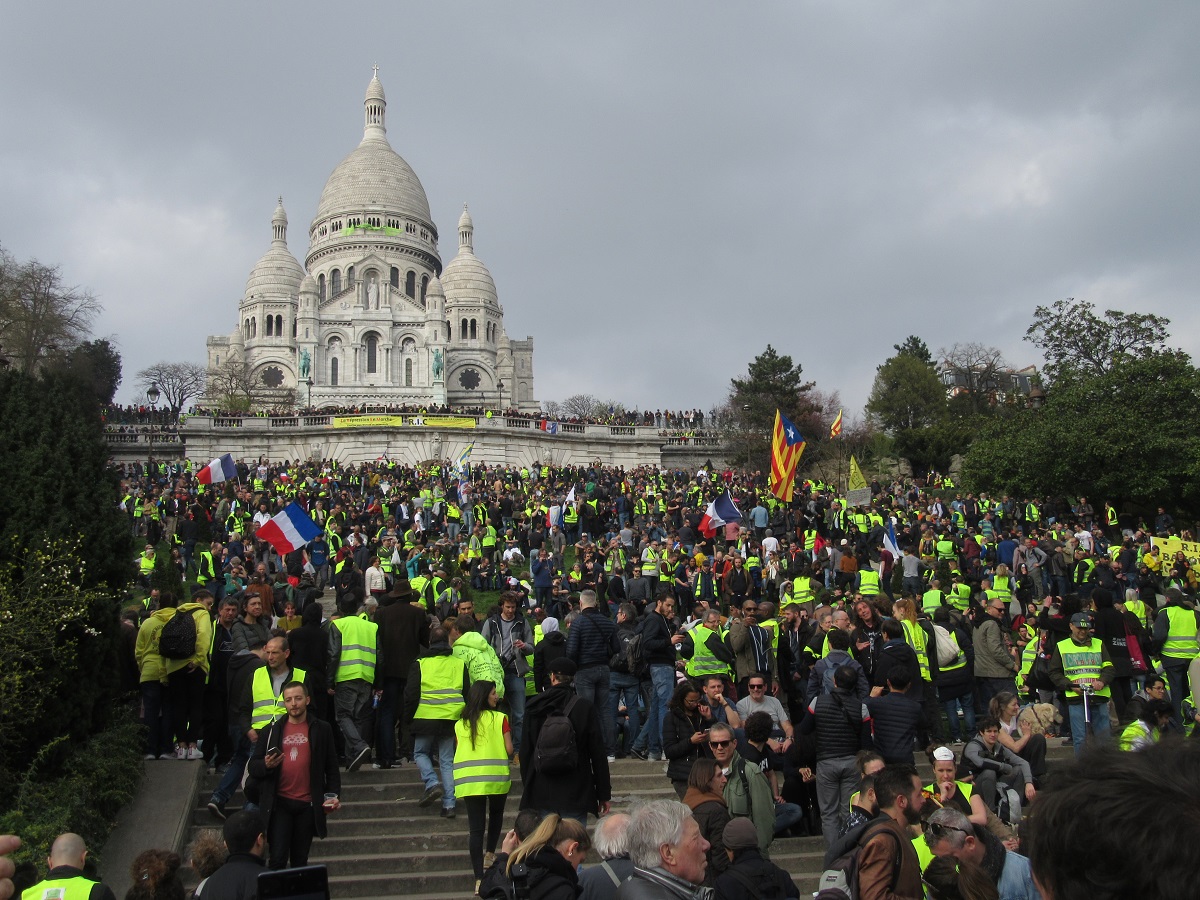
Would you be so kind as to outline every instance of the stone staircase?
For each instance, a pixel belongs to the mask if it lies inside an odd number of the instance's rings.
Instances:
[[[422,810],[417,803],[424,791],[414,763],[408,763],[388,771],[365,768],[355,773],[343,772],[342,809],[329,818],[329,838],[314,842],[310,862],[328,865],[331,895],[335,898],[404,898],[408,900],[439,900],[471,897],[474,883],[467,851],[467,820],[463,803],[454,819],[441,819],[439,803]],[[613,811],[625,811],[637,800],[676,797],[665,775],[665,763],[626,759],[612,763]],[[815,890],[825,852],[824,841],[819,837],[777,838],[771,849],[771,859],[791,873],[803,896]],[[190,840],[198,829],[220,826],[204,807],[219,778],[205,775],[192,807]],[[519,770],[512,768],[514,779],[505,814],[507,831],[519,808],[521,786]],[[1052,738],[1048,757],[1051,771],[1072,759],[1071,747],[1059,747],[1060,741]],[[930,767],[921,758],[918,768],[926,782],[933,780]],[[229,810],[236,810],[240,794],[230,802]]]

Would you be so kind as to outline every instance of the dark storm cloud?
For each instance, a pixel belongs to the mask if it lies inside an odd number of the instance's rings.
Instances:
[[[964,340],[996,344],[1018,365],[1038,361],[1022,336],[1034,306],[1066,296],[1171,316],[1176,342],[1196,353],[1199,320],[1190,301],[1197,274],[1197,44],[1200,8],[1178,4],[761,4],[655,3],[601,8],[583,4],[207,4],[199,6],[117,4],[67,7],[24,4],[9,10],[0,44],[0,243],[15,254],[61,263],[69,281],[89,285],[107,306],[100,330],[117,335],[126,361],[126,399],[136,370],[161,357],[204,359],[204,336],[231,330],[247,274],[267,247],[275,196],[285,196],[291,252],[303,260],[309,223],[327,175],[361,137],[363,91],[376,61],[388,95],[388,138],[421,177],[439,230],[444,263],[458,250],[453,226],[465,201],[476,223],[476,251],[495,276],[510,336],[535,336],[538,396],[549,400],[584,391],[638,406],[711,406],[768,340],[798,360],[823,390],[840,390],[851,415],[861,408],[877,365],[910,332],[936,348]]]

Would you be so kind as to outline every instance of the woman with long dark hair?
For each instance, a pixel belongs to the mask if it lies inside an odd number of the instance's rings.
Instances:
[[[706,854],[708,861],[704,884],[711,885],[717,876],[725,871],[730,865],[722,840],[723,829],[731,818],[723,794],[727,779],[720,764],[710,757],[700,757],[693,762],[687,782],[688,786],[683,801],[691,810],[703,836],[710,846]]]
[[[667,708],[667,713],[662,725],[662,738],[664,754],[669,761],[666,773],[681,800],[684,796],[688,786],[688,778],[694,761],[702,756],[708,755],[706,729],[710,723],[706,723],[699,711],[700,690],[691,680],[684,680],[677,685]]]
[[[461,718],[455,725],[457,743],[454,762],[456,796],[465,800],[469,827],[469,852],[476,882],[476,894],[485,869],[490,862],[484,856],[484,835],[486,826],[488,856],[493,857],[500,837],[507,796],[511,786],[511,777],[508,761],[514,750],[508,717],[497,710],[498,699],[494,682],[480,679],[471,686]]]

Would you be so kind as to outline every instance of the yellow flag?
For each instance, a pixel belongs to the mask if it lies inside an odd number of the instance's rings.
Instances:
[[[868,485],[854,456],[850,456],[850,471],[848,483],[848,491],[867,489]]]

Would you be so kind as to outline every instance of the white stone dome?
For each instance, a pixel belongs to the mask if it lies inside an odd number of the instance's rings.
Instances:
[[[473,253],[473,222],[465,206],[459,221],[460,246],[458,255],[446,266],[440,277],[443,289],[448,302],[482,302],[497,306],[498,298],[495,283],[488,269]]]
[[[386,137],[386,102],[381,82],[376,74],[370,82],[364,102],[366,117],[362,142],[337,165],[327,180],[313,221],[314,225],[334,215],[360,213],[369,208],[377,208],[387,213],[405,215],[425,223],[431,223],[429,204],[423,187],[409,164],[392,149]]]
[[[286,239],[287,217],[280,199],[271,221],[273,236],[271,246],[255,265],[247,280],[245,298],[268,296],[275,297],[282,296],[293,297],[297,294],[305,273],[301,265],[287,248]]]

